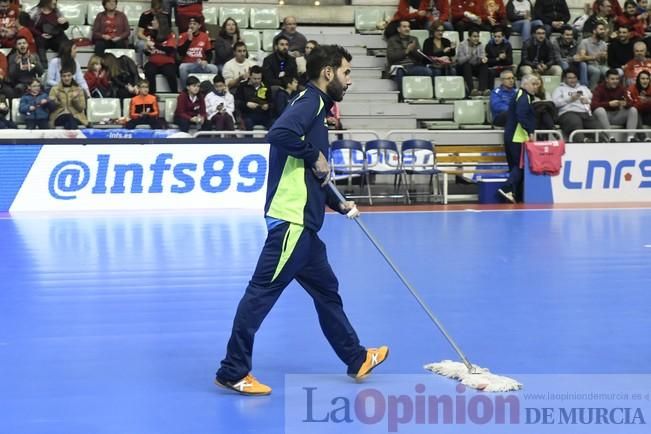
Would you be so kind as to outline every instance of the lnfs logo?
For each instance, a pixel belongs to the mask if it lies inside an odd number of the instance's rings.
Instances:
[[[135,194],[146,192],[151,194],[170,193],[182,194],[192,192],[198,184],[205,193],[218,193],[226,191],[236,182],[236,192],[252,193],[260,190],[264,185],[267,166],[267,160],[263,155],[257,154],[244,155],[237,164],[231,156],[223,154],[207,155],[200,168],[197,163],[187,162],[175,162],[173,153],[160,153],[152,164],[146,165],[137,163],[117,164],[112,163],[110,154],[98,154],[96,164],[90,165],[82,161],[74,160],[63,161],[55,166],[50,174],[48,184],[50,194],[54,199],[65,200],[77,199],[77,193],[89,187],[93,195],[108,194],[123,194],[127,192]],[[130,189],[127,186],[127,178],[131,179]]]
[[[616,163],[612,163],[606,160],[588,160],[586,171],[584,172],[577,170],[572,171],[572,161],[566,161],[564,165],[563,178],[563,183],[564,187],[571,190],[584,189],[588,190],[595,188],[595,179],[603,179],[601,186],[604,189],[618,189],[622,186],[622,182],[628,182],[639,183],[638,188],[651,188],[651,160],[644,160],[638,161],[632,160],[622,160]]]

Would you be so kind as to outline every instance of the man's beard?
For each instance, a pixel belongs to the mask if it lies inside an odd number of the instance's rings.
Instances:
[[[336,78],[327,84],[326,90],[327,94],[335,101],[338,102],[342,101],[345,91],[343,84]]]

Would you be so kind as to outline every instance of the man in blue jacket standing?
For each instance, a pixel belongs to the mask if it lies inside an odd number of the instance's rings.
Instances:
[[[506,184],[497,191],[510,202],[515,203],[522,198],[522,187],[523,171],[520,167],[520,162],[523,149],[523,143],[529,140],[533,140],[536,120],[532,105],[534,97],[540,84],[539,80],[536,76],[529,74],[522,77],[521,86],[516,93],[515,97],[510,101],[504,135],[505,151],[509,168],[509,177]]]
[[[323,332],[338,356],[347,365],[347,374],[360,381],[387,358],[388,350],[387,346],[367,349],[361,346],[356,333],[344,312],[338,290],[338,282],[328,262],[325,246],[317,234],[323,223],[325,205],[352,218],[359,214],[354,202],[341,203],[327,186],[330,177],[328,132],[326,116],[335,101],[341,101],[351,81],[351,56],[343,47],[329,45],[316,47],[307,59],[307,73],[310,80],[305,90],[295,97],[272,127],[267,136],[270,146],[268,183],[265,210],[268,234],[254,273],[238,306],[226,355],[216,375],[216,384],[244,395],[269,395],[272,388],[259,382],[251,373],[254,335],[286,286],[295,278],[313,298]]]
[[[515,95],[516,91],[515,87],[515,78],[514,73],[510,70],[504,70],[500,73],[501,85],[491,91],[490,100],[490,107],[493,125],[503,127],[505,126],[508,113],[509,104]]]

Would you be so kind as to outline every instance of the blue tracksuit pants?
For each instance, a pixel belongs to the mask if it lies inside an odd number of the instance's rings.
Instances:
[[[232,333],[227,346],[227,354],[217,373],[217,378],[221,381],[238,381],[251,372],[254,335],[284,289],[295,278],[313,299],[323,333],[338,356],[348,368],[348,373],[356,373],[366,359],[366,350],[360,343],[357,335],[344,312],[341,298],[338,292],[338,282],[328,262],[325,245],[316,233],[299,225],[283,222],[273,227],[269,232],[254,273],[238,306],[233,325]]]

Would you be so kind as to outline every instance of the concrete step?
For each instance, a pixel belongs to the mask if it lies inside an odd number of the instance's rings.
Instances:
[[[342,115],[351,116],[415,116],[415,107],[408,104],[386,103],[379,102],[374,104],[370,104],[362,102],[348,102],[346,101],[339,104]]]
[[[385,67],[386,63],[386,59],[381,57],[367,56],[357,56],[352,59],[352,64],[353,68],[362,68],[381,67]]]
[[[382,73],[384,68],[380,67],[368,68],[362,68],[354,67],[352,70],[352,76],[353,80],[373,78],[378,79],[382,78]],[[354,63],[354,58],[353,61]]]
[[[350,88],[355,91],[392,91],[397,90],[397,85],[393,80],[385,79],[372,79],[368,79],[354,80]]]
[[[379,102],[387,102],[398,103],[398,91],[388,92],[356,92],[351,89],[351,90],[347,92],[344,98],[345,102],[364,102],[369,104],[373,104]]]
[[[349,116],[342,114],[341,119],[342,125],[347,129],[376,129],[380,128],[389,129],[413,129],[417,128],[417,122],[415,117],[411,116]]]
[[[313,39],[322,44],[336,44],[344,46],[355,46],[371,48],[381,48],[386,49],[386,44],[381,35],[341,34],[323,34],[314,33],[305,35],[308,40]]]
[[[354,59],[359,56],[367,56],[368,54],[367,50],[365,47],[357,46],[351,46],[345,45],[347,46],[344,46],[348,52],[352,55]]]

